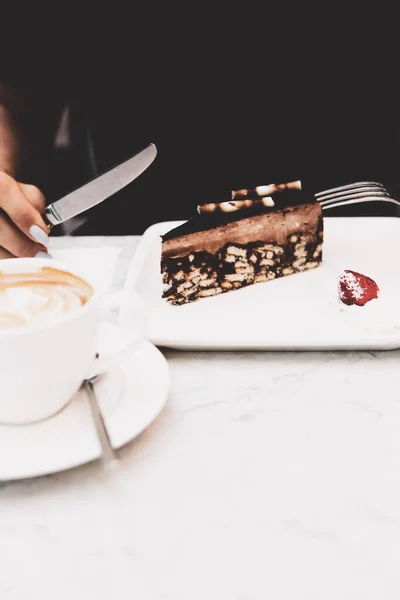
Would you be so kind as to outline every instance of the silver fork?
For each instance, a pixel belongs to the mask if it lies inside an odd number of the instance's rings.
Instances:
[[[400,206],[400,201],[393,198],[386,188],[381,183],[372,181],[362,181],[322,191],[315,194],[315,196],[320,203],[323,210],[353,204],[368,202],[386,202],[395,204]]]

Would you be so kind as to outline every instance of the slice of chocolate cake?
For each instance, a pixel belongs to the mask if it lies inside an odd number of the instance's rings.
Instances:
[[[289,184],[283,191],[274,191],[268,196],[263,195],[267,186],[233,192],[230,200],[218,203],[207,203],[198,207],[199,214],[162,236],[161,270],[163,285],[163,296],[170,304],[179,305],[244,287],[256,283],[267,282],[277,278],[312,269],[320,265],[322,259],[323,225],[322,208],[313,195],[299,189],[291,189]]]

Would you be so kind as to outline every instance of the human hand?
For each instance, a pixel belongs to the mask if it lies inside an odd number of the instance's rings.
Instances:
[[[48,229],[41,215],[45,207],[45,198],[41,191],[35,186],[18,182],[11,176],[5,172],[0,170],[0,259],[6,258],[35,256],[39,253],[47,253],[48,239]]]

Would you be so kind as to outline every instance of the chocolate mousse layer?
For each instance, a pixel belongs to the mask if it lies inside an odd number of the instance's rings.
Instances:
[[[311,202],[279,209],[268,209],[257,206],[252,210],[240,211],[230,214],[199,215],[164,236],[162,243],[161,269],[163,281],[163,296],[168,302],[178,305],[243,287],[255,283],[270,281],[277,278],[318,267],[322,260],[323,222],[321,205],[314,198]]]

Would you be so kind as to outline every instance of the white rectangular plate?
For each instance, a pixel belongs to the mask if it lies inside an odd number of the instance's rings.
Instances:
[[[400,255],[400,220],[395,217],[327,217],[324,224],[325,228],[322,265],[314,270],[281,278],[270,282],[260,283],[181,306],[171,306],[161,297],[162,285],[160,269],[161,235],[182,222],[164,222],[153,225],[143,234],[127,275],[125,289],[140,294],[145,300],[149,310],[149,338],[155,345],[180,349],[212,349],[234,350],[245,349],[268,350],[313,350],[394,349],[400,347],[400,269],[398,263]],[[364,273],[376,281],[381,291],[379,299],[371,301],[363,307],[345,306],[338,298],[338,276],[344,268]],[[125,317],[123,311],[120,316],[123,323]]]

